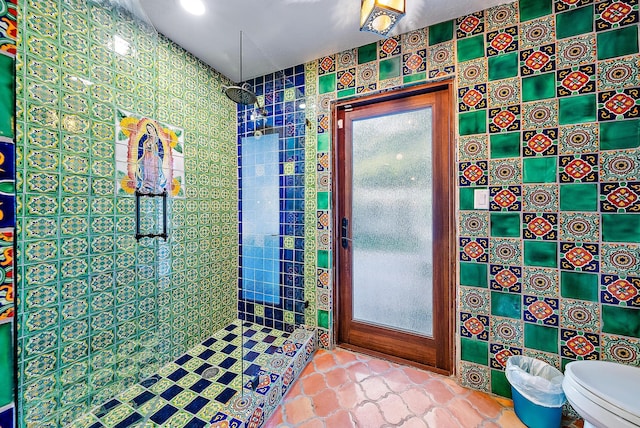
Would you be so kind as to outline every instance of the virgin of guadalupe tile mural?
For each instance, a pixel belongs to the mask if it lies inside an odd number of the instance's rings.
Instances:
[[[116,168],[117,194],[133,194],[136,190],[142,193],[161,193],[166,189],[169,195],[173,197],[185,197],[184,148],[184,134],[183,129],[162,123],[150,118],[140,116],[133,113],[118,109],[116,119]]]
[[[0,0],[0,51],[12,57],[16,56],[16,47],[15,42],[17,38],[17,0]]]

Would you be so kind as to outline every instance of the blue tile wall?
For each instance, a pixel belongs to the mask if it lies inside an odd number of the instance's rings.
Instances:
[[[300,65],[248,80],[258,98],[257,106],[238,106],[238,146],[240,230],[240,256],[238,306],[240,317],[249,321],[292,332],[295,326],[304,323],[305,302],[303,277],[304,259],[305,136],[306,132],[305,117],[305,87],[304,66]],[[249,207],[247,202],[255,190],[244,179],[246,173],[245,168],[254,168],[253,161],[245,157],[247,153],[243,145],[247,141],[256,141],[254,137],[265,138],[277,138],[278,194],[274,196],[279,208],[279,229],[277,233],[277,259],[276,271],[278,279],[277,285],[279,289],[278,298],[259,299],[253,291],[260,290],[255,268],[257,261],[253,256],[262,251],[264,255],[273,254],[269,239],[259,242],[260,246],[247,247],[245,239],[246,226],[243,221]],[[271,274],[268,269],[263,269],[263,287],[268,287]],[[266,114],[260,116],[258,106],[263,107]],[[270,259],[265,256],[263,262],[268,264]]]

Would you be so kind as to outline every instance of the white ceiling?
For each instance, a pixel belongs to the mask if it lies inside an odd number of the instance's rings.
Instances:
[[[158,32],[163,34],[227,77],[236,82],[284,69],[348,49],[357,47],[382,39],[378,35],[359,31],[359,11],[361,0],[203,0],[207,11],[201,16],[190,15],[182,9],[177,0],[139,0],[144,12]],[[406,16],[402,18],[390,35],[401,34],[501,4],[509,3],[514,0],[406,0]],[[242,78],[240,74],[240,35],[242,31]]]

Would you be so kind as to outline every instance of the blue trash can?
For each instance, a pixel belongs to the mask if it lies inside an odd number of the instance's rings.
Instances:
[[[512,356],[507,361],[506,376],[511,386],[515,413],[522,422],[530,428],[557,428],[561,427],[562,407],[565,401],[564,392],[562,388],[563,375],[559,370],[543,361],[531,357],[519,356]]]

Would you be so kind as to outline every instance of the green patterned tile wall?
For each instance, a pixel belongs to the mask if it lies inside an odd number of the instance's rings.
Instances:
[[[440,78],[452,78],[457,86],[456,176],[458,199],[458,285],[457,320],[458,376],[463,385],[507,396],[511,395],[504,374],[507,356],[522,354],[540,358],[560,368],[571,360],[600,359],[640,365],[640,135],[640,58],[638,46],[638,5],[636,1],[521,0],[325,57],[307,65],[307,83],[317,74],[316,117],[317,164],[313,174],[318,194],[331,191],[331,101]],[[318,323],[321,347],[333,344],[332,323],[326,311],[332,309],[332,250],[327,235],[331,227],[332,208],[318,205],[316,217],[307,221],[307,228],[316,225]],[[490,210],[474,210],[473,189],[490,189]]]
[[[60,427],[151,373],[236,318],[237,244],[237,167],[235,105],[224,97],[220,88],[227,80],[151,29],[138,23],[122,10],[111,10],[83,0],[26,0],[20,2],[21,17],[17,67],[17,143],[18,311],[20,426]],[[116,162],[116,125],[119,109],[184,130],[184,195],[169,199],[169,239],[135,239],[135,198],[118,190],[121,177]]]
[[[0,380],[0,426],[10,428],[15,427],[16,399],[15,376],[15,339],[16,319],[15,315],[14,250],[15,224],[15,82],[15,66],[17,31],[17,7],[16,0],[0,0],[0,73],[0,255]]]

